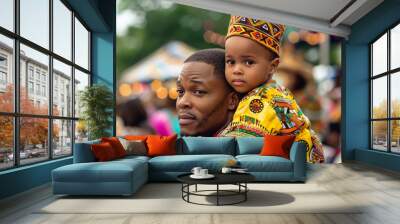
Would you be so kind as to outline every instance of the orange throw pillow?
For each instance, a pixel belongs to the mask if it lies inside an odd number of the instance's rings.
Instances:
[[[125,157],[126,156],[126,152],[123,146],[117,137],[103,137],[101,140],[101,142],[106,142],[110,143],[110,144],[114,150],[115,154],[116,154],[117,158]]]
[[[93,144],[91,145],[91,149],[96,159],[96,160],[101,162],[103,161],[107,161],[112,160],[117,158],[117,155],[116,157],[115,152],[110,143],[106,142],[104,142],[97,144]]]
[[[153,156],[170,155],[176,155],[176,146],[177,134],[170,136],[164,136],[152,135],[148,136],[146,141],[148,149],[148,156],[155,157]]]
[[[148,136],[141,136],[131,135],[127,135],[123,137],[127,140],[138,140],[145,141]]]
[[[273,135],[265,135],[264,138],[264,144],[262,149],[260,153],[260,155],[265,156],[278,156],[283,157],[289,159],[290,151],[290,149],[294,140],[296,136],[292,135],[281,136]]]

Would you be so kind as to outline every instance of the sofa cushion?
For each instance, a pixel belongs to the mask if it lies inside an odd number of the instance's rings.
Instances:
[[[239,155],[235,157],[238,161],[241,168],[247,168],[249,172],[292,172],[293,170],[293,163],[289,160],[282,157],[272,156],[249,155]]]
[[[119,138],[120,141],[124,148],[126,152],[126,155],[135,155],[146,156],[147,154],[147,150],[145,141],[141,140],[127,140],[124,138]]]
[[[258,154],[260,153],[262,148],[263,148],[264,142],[264,138],[262,137],[237,137],[236,140],[237,142],[236,155],[253,154]]]
[[[191,155],[208,154],[216,154],[235,155],[235,139],[232,137],[181,137],[178,142],[178,150],[177,154]]]
[[[100,140],[103,142],[107,142],[110,143],[110,144],[114,150],[115,154],[117,158],[121,158],[125,156],[126,156],[126,152],[123,146],[119,140],[118,137],[104,137]]]
[[[148,150],[148,154],[147,155],[151,157],[157,156],[170,155],[175,155],[177,150],[176,149],[176,145],[177,135],[176,134],[169,136],[149,135],[146,140]]]
[[[118,158],[113,148],[110,143],[106,142],[104,142],[97,144],[93,144],[91,145],[91,149],[97,161],[101,161],[100,162],[113,160],[117,158]]]
[[[122,160],[118,160],[106,162],[84,163],[80,163],[72,164],[60,167],[52,171],[53,177],[53,181],[64,182],[127,182],[132,181],[132,176],[134,172],[142,172],[142,170],[148,170],[143,168],[143,167],[147,166],[146,162],[139,160],[131,159],[130,161]]]
[[[291,146],[296,136],[294,135],[286,135],[282,136],[274,135],[265,135],[264,138],[264,145],[260,153],[260,155],[265,156],[278,156],[283,157],[290,160],[289,155]]]
[[[183,155],[167,156],[163,156],[155,157],[149,160],[149,170],[153,172],[156,171],[171,172],[169,171],[178,172],[191,172],[192,167],[202,167],[208,169],[212,172],[218,171],[226,164],[229,159],[236,159],[230,155],[220,155],[210,154],[208,155]]]

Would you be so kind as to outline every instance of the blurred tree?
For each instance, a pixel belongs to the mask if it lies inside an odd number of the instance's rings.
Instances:
[[[383,121],[379,122],[374,122],[373,128],[374,138],[385,138],[387,135],[387,123],[386,121]],[[376,118],[387,118],[388,115],[387,110],[387,100],[383,101],[377,106],[373,108],[373,117]],[[395,120],[391,122],[392,136],[392,141],[398,141],[400,137],[400,122],[396,120]],[[400,101],[396,99],[392,101],[392,117],[400,117]]]
[[[207,42],[204,37],[205,31],[210,30],[225,36],[229,21],[229,15],[172,3],[160,0],[149,0],[145,1],[137,0],[120,0],[118,5],[119,13],[129,10],[137,16],[141,22],[138,24],[129,27],[125,35],[117,37],[117,79],[119,79],[122,72],[129,67],[156,50],[166,43],[172,40],[176,40],[181,41],[197,49],[220,47],[216,44],[212,44]]]
[[[40,144],[44,145],[47,143],[48,135],[48,119],[42,118],[21,117],[20,122],[21,129],[20,134],[20,148],[24,149],[26,145],[32,145]],[[3,147],[12,149],[13,143],[13,118],[10,116],[0,116],[0,146]],[[31,100],[30,100],[25,88],[21,87],[20,90],[20,103],[22,108],[24,108],[24,113],[29,114],[47,114],[47,106],[35,106]],[[14,100],[13,95],[14,91],[12,85],[8,85],[6,91],[6,92],[0,95],[0,106],[5,109],[2,111],[13,112],[13,102]],[[53,132],[53,138],[58,138],[59,134],[59,128],[55,125]],[[58,110],[53,111],[57,114],[59,114]]]

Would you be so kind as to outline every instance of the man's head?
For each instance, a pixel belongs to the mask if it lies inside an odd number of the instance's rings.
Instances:
[[[226,81],[224,76],[225,58],[225,52],[221,49],[208,49],[197,51],[185,60],[181,73],[178,78],[177,83],[177,87],[178,97],[176,102],[176,106],[182,135],[211,136],[228,123],[229,123],[238,103],[238,99],[236,94]]]
[[[226,55],[226,78],[230,85],[239,93],[246,93],[260,85],[269,81],[279,64],[279,60],[280,40],[285,29],[284,25],[270,23],[266,21],[238,16],[231,16],[231,18],[225,43]]]

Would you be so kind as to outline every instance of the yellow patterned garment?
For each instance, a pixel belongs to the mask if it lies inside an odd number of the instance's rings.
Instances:
[[[292,94],[285,88],[278,85],[275,81],[271,81],[263,85],[254,89],[250,92],[240,101],[233,118],[232,122],[216,136],[248,137],[253,136],[261,137],[267,134],[272,135],[296,135],[295,141],[300,141],[306,143],[307,147],[307,161],[313,163],[324,161],[324,157],[321,144],[316,134],[310,128],[310,121],[303,113],[297,104]]]

